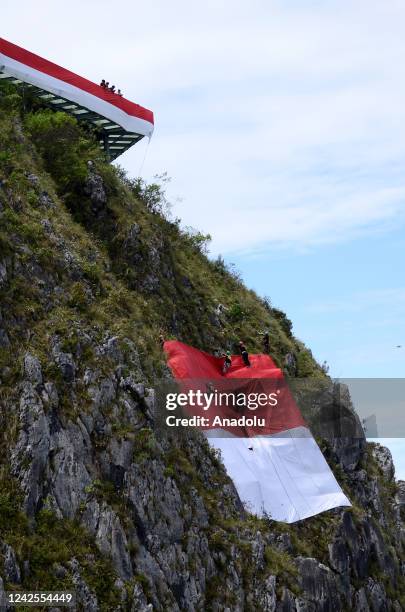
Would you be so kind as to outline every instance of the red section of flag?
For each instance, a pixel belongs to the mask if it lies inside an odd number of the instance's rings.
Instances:
[[[0,39],[0,53],[31,68],[50,76],[65,82],[101,99],[122,110],[129,115],[142,119],[153,124],[154,122],[153,112],[120,96],[107,91],[100,86],[62,67],[1,38]]]
[[[206,393],[213,389],[218,392],[238,394],[243,393],[246,397],[261,394],[277,394],[277,404],[264,407],[259,407],[254,410],[244,409],[243,414],[248,418],[255,416],[259,419],[265,419],[265,426],[221,427],[239,437],[251,437],[281,433],[294,428],[306,425],[291,393],[282,372],[268,355],[249,355],[251,368],[244,366],[241,356],[232,356],[232,366],[224,376],[222,370],[224,359],[210,355],[195,348],[177,341],[168,341],[163,345],[168,358],[168,364],[175,378],[180,384],[181,392],[186,393],[190,390]],[[242,412],[233,407],[227,406],[222,402],[213,403],[209,413],[228,418],[239,418]],[[186,414],[203,416],[208,414],[197,407],[188,405]],[[211,424],[207,428],[211,429],[216,427]]]

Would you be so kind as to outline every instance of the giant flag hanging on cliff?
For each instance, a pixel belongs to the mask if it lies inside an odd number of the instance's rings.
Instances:
[[[278,396],[277,404],[255,410],[256,417],[265,416],[265,426],[252,425],[233,427],[209,425],[203,428],[211,446],[221,451],[222,459],[243,503],[249,511],[259,515],[268,515],[275,520],[291,523],[339,506],[350,506],[350,502],[342,491],[306,424],[289,390],[282,372],[267,355],[250,355],[251,368],[245,367],[240,356],[233,356],[231,367],[225,375],[222,370],[223,358],[215,357],[177,341],[167,341],[164,346],[170,368],[182,391],[201,388],[204,392],[208,386],[211,390],[242,391],[246,395],[264,393],[276,389]],[[215,407],[215,413],[226,417],[235,416],[235,409],[218,403]],[[196,409],[188,405],[187,414],[196,414]]]

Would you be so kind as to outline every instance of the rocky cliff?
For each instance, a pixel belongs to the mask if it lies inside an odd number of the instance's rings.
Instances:
[[[254,517],[244,510],[220,460],[198,433],[182,438],[166,435],[154,426],[155,381],[169,376],[159,344],[160,332],[208,350],[229,348],[242,336],[252,349],[260,349],[259,330],[269,327],[273,357],[281,365],[287,351],[296,356],[293,377],[326,378],[307,348],[293,336],[289,319],[279,310],[244,287],[237,274],[220,259],[212,262],[203,255],[206,237],[181,225],[167,215],[163,187],[127,179],[122,171],[103,162],[92,134],[83,132],[73,119],[39,108],[34,100],[23,108],[17,92],[2,87],[0,97],[0,590],[76,590],[77,610],[186,611],[202,610],[319,611],[353,610],[378,612],[405,609],[404,485],[395,481],[393,463],[387,448],[366,443],[363,437],[324,439],[322,428],[333,406],[355,416],[348,396],[336,400],[326,392],[312,417],[320,426],[320,444],[338,479],[353,502],[351,509],[338,509],[290,526]]]

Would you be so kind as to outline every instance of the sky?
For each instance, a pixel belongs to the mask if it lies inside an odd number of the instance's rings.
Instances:
[[[71,0],[66,6],[46,0],[3,1],[0,35],[98,82],[103,77],[119,86],[127,97],[155,111],[156,130],[149,146],[145,139],[118,161],[133,176],[141,174],[147,180],[165,171],[172,178],[167,190],[175,214],[186,224],[212,234],[211,253],[236,264],[248,286],[271,298],[273,304],[286,311],[294,324],[294,333],[310,347],[318,360],[329,362],[331,376],[348,378],[403,377],[405,368],[405,287],[403,269],[405,239],[405,39],[403,35],[405,4],[399,0],[272,0],[187,2],[182,0],[139,2],[127,0]],[[391,443],[401,477],[405,478],[405,444],[400,440]]]

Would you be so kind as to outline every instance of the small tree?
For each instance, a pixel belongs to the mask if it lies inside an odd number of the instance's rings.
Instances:
[[[297,356],[297,377],[304,378],[309,377],[313,375],[315,371],[313,360],[311,355],[309,351],[305,350],[299,352]]]
[[[158,214],[167,219],[169,219],[171,214],[171,205],[168,200],[166,194],[166,187],[171,179],[167,176],[167,172],[154,176],[154,182],[149,184],[143,179],[139,177],[128,181],[128,183],[133,192],[136,197],[144,202],[150,212],[154,214]]]
[[[192,247],[192,248],[201,253],[206,254],[208,253],[208,248],[212,238],[210,234],[205,234],[191,227],[186,227],[183,231],[184,235],[186,236]]]
[[[28,114],[25,120],[25,124],[34,144],[43,158],[47,171],[51,174],[58,186],[60,192],[73,191],[84,183],[88,171],[87,160],[97,158],[101,153],[96,145],[85,137],[76,119],[65,113],[46,109]]]
[[[285,333],[288,337],[292,337],[292,327],[293,325],[291,320],[287,318],[286,314],[282,311],[276,308],[272,308],[272,313],[275,318],[279,321],[281,327]]]
[[[232,323],[239,323],[243,321],[247,318],[247,313],[239,302],[235,302],[230,308],[228,312],[228,316]]]

